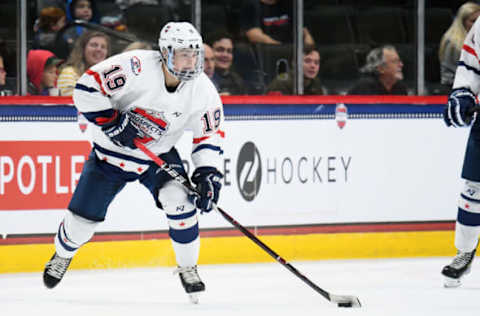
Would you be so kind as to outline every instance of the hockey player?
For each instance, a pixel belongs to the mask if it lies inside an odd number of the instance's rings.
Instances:
[[[96,226],[104,220],[109,204],[128,182],[137,180],[151,192],[158,208],[164,211],[168,220],[170,237],[178,266],[177,271],[183,286],[194,302],[198,302],[196,293],[204,291],[205,287],[197,272],[197,262],[199,255],[199,235],[197,211],[209,212],[218,200],[222,175],[219,171],[222,161],[221,139],[225,136],[222,130],[223,110],[220,98],[213,84],[203,72],[203,45],[201,36],[191,24],[186,22],[169,22],[161,29],[159,40],[159,51],[134,50],[111,57],[87,70],[77,82],[73,96],[75,106],[93,125],[93,149],[88,160],[85,164],[78,184],[54,240],[56,252],[46,265],[43,276],[44,283],[47,288],[53,288],[60,282],[77,250],[92,238]],[[134,144],[134,139],[138,139],[181,174],[187,176],[180,157],[174,146],[187,128],[193,130],[192,160],[196,168],[191,178],[201,195],[192,197],[182,185],[171,179],[169,175],[158,167],[140,150]]]
[[[455,245],[458,251],[456,256],[451,263],[443,268],[442,273],[445,278],[444,287],[457,287],[461,285],[461,278],[470,271],[471,266],[477,248],[480,231],[480,120],[476,120],[477,116],[476,99],[480,91],[480,19],[477,19],[466,37],[457,68],[452,92],[450,93],[444,113],[444,119],[447,126],[462,127],[472,126],[468,141],[463,165],[462,176],[465,180],[465,186],[460,194],[455,232]]]

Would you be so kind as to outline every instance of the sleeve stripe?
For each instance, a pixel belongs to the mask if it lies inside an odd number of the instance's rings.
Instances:
[[[198,138],[194,138],[193,141],[194,144],[197,144],[211,137],[212,135],[208,136],[206,136]],[[220,130],[217,130],[216,133],[220,135],[220,137],[224,138],[225,136],[225,132]]]
[[[98,90],[92,87],[88,87],[82,84],[77,83],[75,86],[75,89],[85,91],[91,93],[99,92]]]
[[[480,62],[477,54],[473,48],[465,44],[463,46],[463,50],[464,50],[468,53],[474,56],[477,60],[478,61]]]
[[[104,125],[110,123],[116,119],[118,114],[118,111],[111,109],[107,109],[109,110],[105,110],[93,112],[82,112],[82,113],[88,121],[92,122],[98,125]]]
[[[85,72],[89,75],[93,76],[95,80],[99,85],[100,88],[103,95],[107,95],[107,94],[104,89],[102,85],[101,79],[99,74],[98,73],[93,71],[89,69]]]
[[[198,146],[192,151],[192,155],[193,154],[201,150],[205,149],[209,149],[214,151],[218,151],[221,154],[223,154],[223,150],[218,146],[207,144],[202,144]]]
[[[459,67],[462,66],[466,68],[468,70],[473,71],[476,75],[480,76],[480,70],[477,69],[464,63],[463,61],[459,61],[457,64]]]

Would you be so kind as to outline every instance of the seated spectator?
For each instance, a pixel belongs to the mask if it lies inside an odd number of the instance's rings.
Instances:
[[[220,95],[236,95],[245,94],[246,92],[245,86],[242,78],[232,69],[233,57],[233,45],[232,36],[225,32],[220,31],[210,35],[209,40],[208,40],[213,50],[215,65],[215,70],[212,79]]]
[[[53,51],[55,44],[55,39],[58,31],[64,27],[66,23],[66,16],[64,11],[60,8],[51,6],[46,8],[42,9],[39,17],[34,28],[35,36],[34,34],[33,48],[37,49],[41,49]]]
[[[204,43],[204,71],[211,80],[213,76],[215,69],[215,59],[214,54],[212,49],[209,45]]]
[[[369,52],[366,59],[366,65],[359,71],[365,74],[350,90],[348,94],[355,95],[408,95],[407,87],[403,81],[403,63],[398,54],[394,46],[390,45],[384,45]]]
[[[146,50],[152,50],[152,46],[148,43],[143,41],[135,41],[126,46],[123,50],[123,52],[139,49]]]
[[[293,43],[293,1],[287,0],[244,0],[241,10],[241,28],[245,33],[246,36],[251,43],[259,43],[279,45],[283,43]],[[309,46],[314,45],[314,40],[307,28],[304,28],[303,33],[305,46]]]
[[[327,94],[327,90],[322,84],[318,76],[320,68],[320,52],[313,46],[304,47],[303,66],[303,85],[304,83],[303,92],[304,95],[323,95]],[[276,94],[291,95],[295,92],[293,91],[294,83],[294,76],[293,71],[280,74],[271,82],[267,89],[267,94]]]
[[[86,22],[98,24],[99,20],[99,14],[96,8],[95,0],[67,0],[67,9],[66,13],[67,19],[67,23],[71,23],[78,19]],[[58,33],[55,42],[55,49],[54,51],[58,57],[66,59],[73,48],[75,40],[87,30],[84,27],[71,25],[68,25]]]
[[[457,65],[466,35],[479,15],[480,15],[480,5],[472,2],[465,2],[458,10],[455,18],[451,25],[441,38],[439,52],[441,83],[449,88],[452,86]]]
[[[63,61],[57,58],[52,52],[45,50],[30,50],[27,57],[27,76],[29,81],[28,84],[28,94],[33,95],[58,96],[58,89],[56,88],[57,74],[57,66]]]
[[[8,49],[7,49],[5,41],[2,39],[0,39],[0,96],[6,96],[13,95],[14,93],[14,88],[9,86],[6,80],[7,73],[6,68],[6,64],[5,66],[6,59],[7,58],[3,57],[8,55]]]
[[[13,95],[13,91],[7,88],[6,82],[6,78],[7,72],[6,72],[4,63],[3,58],[4,57],[0,56],[0,96],[4,96]]]
[[[110,40],[106,34],[96,31],[91,31],[83,34],[78,38],[72,51],[69,57],[63,66],[62,66],[58,80],[58,87],[62,96],[71,96],[77,80],[87,69],[109,57],[111,49]]]

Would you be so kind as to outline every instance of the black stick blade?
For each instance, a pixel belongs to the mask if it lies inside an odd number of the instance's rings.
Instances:
[[[352,296],[336,295],[331,294],[330,297],[330,301],[333,303],[337,304],[338,307],[353,308],[360,308],[361,306],[360,300],[356,296]]]

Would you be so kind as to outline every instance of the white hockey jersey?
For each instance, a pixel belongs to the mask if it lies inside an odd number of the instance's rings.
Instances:
[[[453,88],[468,87],[475,95],[479,95],[480,89],[480,19],[477,19],[470,30],[465,39],[460,58],[457,66]]]
[[[111,57],[87,70],[77,82],[73,96],[74,103],[78,110],[85,115],[89,121],[95,123],[95,118],[110,110],[115,109],[124,112],[134,108],[141,108],[159,118],[164,128],[159,139],[148,143],[147,147],[157,155],[168,152],[178,141],[186,129],[193,130],[192,160],[196,167],[205,166],[211,166],[220,170],[223,162],[221,144],[225,134],[221,127],[224,119],[221,100],[212,82],[204,73],[192,80],[181,83],[174,92],[167,91],[159,52],[146,50],[134,50]],[[95,152],[99,158],[128,172],[143,173],[148,167],[150,160],[141,150],[117,146],[106,136],[98,125],[92,123],[94,148]]]

